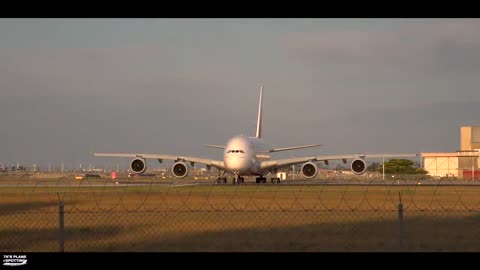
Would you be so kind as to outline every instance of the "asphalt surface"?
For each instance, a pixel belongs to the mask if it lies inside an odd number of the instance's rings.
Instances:
[[[192,186],[209,186],[213,185],[224,186],[291,186],[379,186],[480,186],[480,181],[446,180],[394,180],[384,181],[376,179],[374,180],[331,179],[327,180],[322,179],[310,180],[301,179],[297,180],[283,180],[279,183],[272,183],[268,180],[267,183],[255,183],[255,180],[246,180],[241,184],[233,184],[231,179],[226,183],[216,183],[216,180],[193,180],[189,179],[165,180],[100,180],[96,179],[79,181],[77,180],[39,180],[37,181],[29,179],[30,180],[6,180],[0,181],[0,188],[3,187],[104,187],[108,186],[115,187],[128,187],[155,186],[171,187]]]

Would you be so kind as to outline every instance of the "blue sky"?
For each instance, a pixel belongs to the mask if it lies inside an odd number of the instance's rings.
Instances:
[[[93,151],[150,152],[173,154],[190,154],[221,159],[221,151],[205,148],[203,144],[224,144],[229,137],[238,133],[254,135],[259,87],[264,84],[264,138],[273,147],[322,142],[324,148],[298,151],[294,155],[311,154],[456,151],[459,146],[459,126],[480,124],[478,75],[480,70],[480,21],[476,19],[52,19],[1,19],[0,24],[0,108],[2,122],[0,163],[19,162],[41,164],[65,162],[69,167],[90,161],[89,153]],[[129,160],[115,160],[125,165]],[[94,162],[110,163],[102,159]]]

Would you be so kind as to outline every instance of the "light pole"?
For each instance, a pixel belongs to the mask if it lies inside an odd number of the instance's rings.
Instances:
[[[474,158],[472,153],[472,178],[473,182],[475,179],[475,175],[474,162]],[[478,163],[478,158],[480,150],[478,149],[474,149],[473,151],[477,153],[477,161]]]
[[[471,165],[472,169],[471,167],[472,176],[472,180],[474,180],[474,171],[473,158],[473,154],[472,152],[471,159]]]
[[[295,165],[292,165],[292,180],[295,180]]]
[[[384,158],[382,155],[382,179],[384,182],[385,178],[384,180],[385,172],[384,162]]]

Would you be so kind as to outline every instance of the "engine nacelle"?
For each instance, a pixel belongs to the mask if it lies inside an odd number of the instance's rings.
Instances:
[[[172,167],[172,172],[175,177],[179,178],[183,178],[187,176],[189,171],[188,168],[187,164],[184,162],[175,162],[173,166]]]
[[[352,161],[351,165],[351,169],[354,174],[359,175],[363,174],[366,170],[366,162],[362,159],[356,159]]]
[[[317,175],[318,171],[318,169],[316,165],[312,162],[308,162],[303,165],[302,164],[301,171],[302,175],[306,178],[313,178]]]
[[[130,164],[130,167],[133,172],[137,174],[141,174],[145,172],[147,168],[146,162],[145,159],[141,158],[136,158],[132,160]]]

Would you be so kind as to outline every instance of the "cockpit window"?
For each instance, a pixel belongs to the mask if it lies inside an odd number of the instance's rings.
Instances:
[[[228,150],[227,153],[246,153],[242,150]]]

